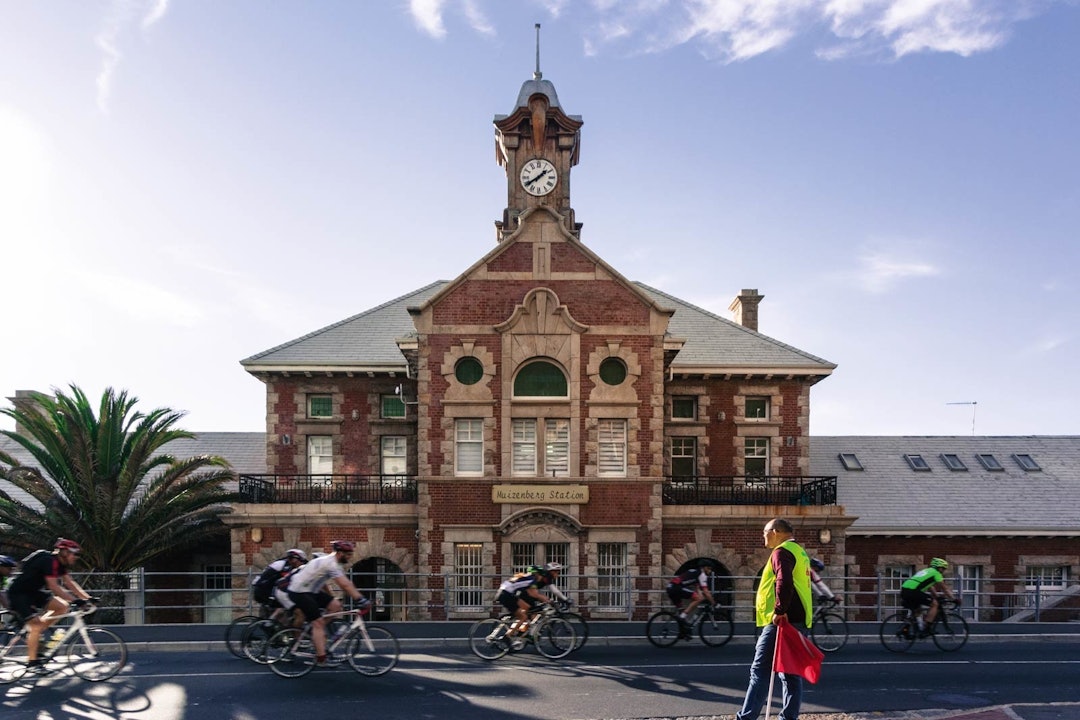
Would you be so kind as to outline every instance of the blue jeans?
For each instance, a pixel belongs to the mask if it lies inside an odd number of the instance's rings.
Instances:
[[[776,625],[770,624],[762,627],[755,649],[755,655],[750,667],[750,679],[742,709],[735,715],[735,720],[757,720],[766,701],[769,688],[777,629]],[[802,676],[778,673],[783,693],[782,708],[778,720],[798,720],[801,702],[803,681]]]

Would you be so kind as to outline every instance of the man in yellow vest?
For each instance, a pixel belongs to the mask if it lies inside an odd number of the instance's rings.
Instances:
[[[772,552],[762,572],[756,596],[756,624],[760,632],[750,670],[750,680],[742,708],[735,716],[736,720],[756,720],[767,699],[769,688],[777,631],[776,620],[783,616],[795,627],[801,630],[809,628],[813,616],[809,558],[804,549],[793,540],[793,526],[784,519],[776,518],[766,523],[763,533],[764,543]],[[801,703],[803,677],[779,672],[783,693],[783,704],[778,720],[797,720]]]

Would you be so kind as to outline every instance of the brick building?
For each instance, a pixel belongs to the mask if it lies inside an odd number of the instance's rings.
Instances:
[[[732,589],[731,577],[755,575],[764,561],[760,527],[771,517],[784,514],[800,527],[800,536],[818,555],[843,557],[844,530],[852,521],[835,502],[835,477],[811,476],[809,439],[810,389],[836,366],[757,332],[758,292],[745,289],[731,305],[736,321],[721,318],[665,293],[628,280],[584,244],[571,202],[571,176],[580,154],[582,119],[565,113],[552,84],[537,75],[524,83],[511,113],[494,119],[496,156],[507,178],[507,199],[493,248],[455,279],[415,290],[388,303],[248,358],[241,365],[267,385],[267,475],[242,477],[243,502],[231,517],[233,566],[257,565],[291,545],[321,547],[337,536],[359,541],[355,574],[377,576],[379,588],[406,584],[418,572],[431,578],[428,607],[410,610],[408,617],[469,617],[489,610],[495,579],[533,562],[558,561],[568,566],[572,588],[595,617],[625,617],[662,578],[701,557],[715,563],[721,590]]]

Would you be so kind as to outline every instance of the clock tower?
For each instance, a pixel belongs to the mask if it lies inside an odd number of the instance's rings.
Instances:
[[[494,118],[497,162],[506,169],[508,197],[502,221],[495,221],[500,243],[518,229],[518,218],[523,212],[538,206],[545,206],[563,218],[567,231],[579,238],[581,225],[574,221],[574,212],[570,205],[570,170],[579,160],[581,117],[564,113],[552,82],[543,79],[539,64],[539,25],[537,25],[536,69],[532,78],[522,85],[513,111],[508,115],[498,115]]]

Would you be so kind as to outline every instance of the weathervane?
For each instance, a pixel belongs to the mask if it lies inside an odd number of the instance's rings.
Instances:
[[[972,435],[975,436],[975,416],[977,408],[977,401],[968,401],[964,402],[949,402],[945,405],[968,405],[972,406],[973,410],[972,421]]]
[[[536,34],[536,68],[533,76],[534,80],[538,80],[542,79],[542,74],[540,68],[540,30],[541,26],[539,22],[535,24]]]

